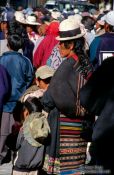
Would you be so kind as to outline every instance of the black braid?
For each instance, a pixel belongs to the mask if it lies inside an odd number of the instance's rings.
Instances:
[[[92,73],[92,67],[90,63],[89,64],[89,59],[87,54],[85,50],[85,39],[86,38],[82,37],[75,40],[75,46],[74,50],[78,57],[80,64],[80,72],[83,74],[84,78],[88,77],[88,75],[91,71]]]

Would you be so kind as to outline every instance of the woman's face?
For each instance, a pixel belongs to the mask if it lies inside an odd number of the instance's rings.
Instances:
[[[66,48],[64,42],[62,41],[63,42],[60,41],[59,45],[58,48],[59,46],[59,51],[62,58],[67,57],[69,57],[73,48],[73,44],[69,44]]]
[[[28,34],[29,32],[29,34],[33,31],[32,27],[28,26],[26,26],[26,30]]]
[[[46,33],[47,28],[48,28],[47,24],[43,24],[38,28],[38,32],[40,36],[44,36]]]
[[[7,29],[7,22],[1,22],[1,29],[2,31],[6,31]]]

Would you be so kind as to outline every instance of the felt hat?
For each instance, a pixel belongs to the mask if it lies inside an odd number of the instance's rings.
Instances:
[[[81,29],[79,23],[75,23],[77,22],[69,19],[67,19],[63,20],[60,24],[59,29],[59,36],[55,38],[58,40],[62,41],[66,40],[70,40],[82,37],[83,35],[84,37],[85,32],[82,30]]]
[[[22,11],[16,11],[14,15],[16,20],[17,21],[21,23],[25,23],[25,17]]]
[[[41,24],[37,22],[37,19],[35,15],[28,15],[25,20],[25,24],[32,25],[41,25]]]

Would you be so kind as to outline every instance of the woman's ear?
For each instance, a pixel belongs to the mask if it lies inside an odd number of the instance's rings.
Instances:
[[[71,42],[69,45],[70,50],[73,50],[74,48],[74,42]]]

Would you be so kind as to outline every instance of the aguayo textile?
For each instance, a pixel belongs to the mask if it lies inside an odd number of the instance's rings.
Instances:
[[[80,134],[82,130],[82,121],[81,119],[73,118],[69,118],[63,115],[60,115],[60,169],[61,175],[66,174],[70,174],[74,175],[74,173],[82,172],[83,169],[82,166],[85,162],[85,155],[87,144],[80,136]]]

